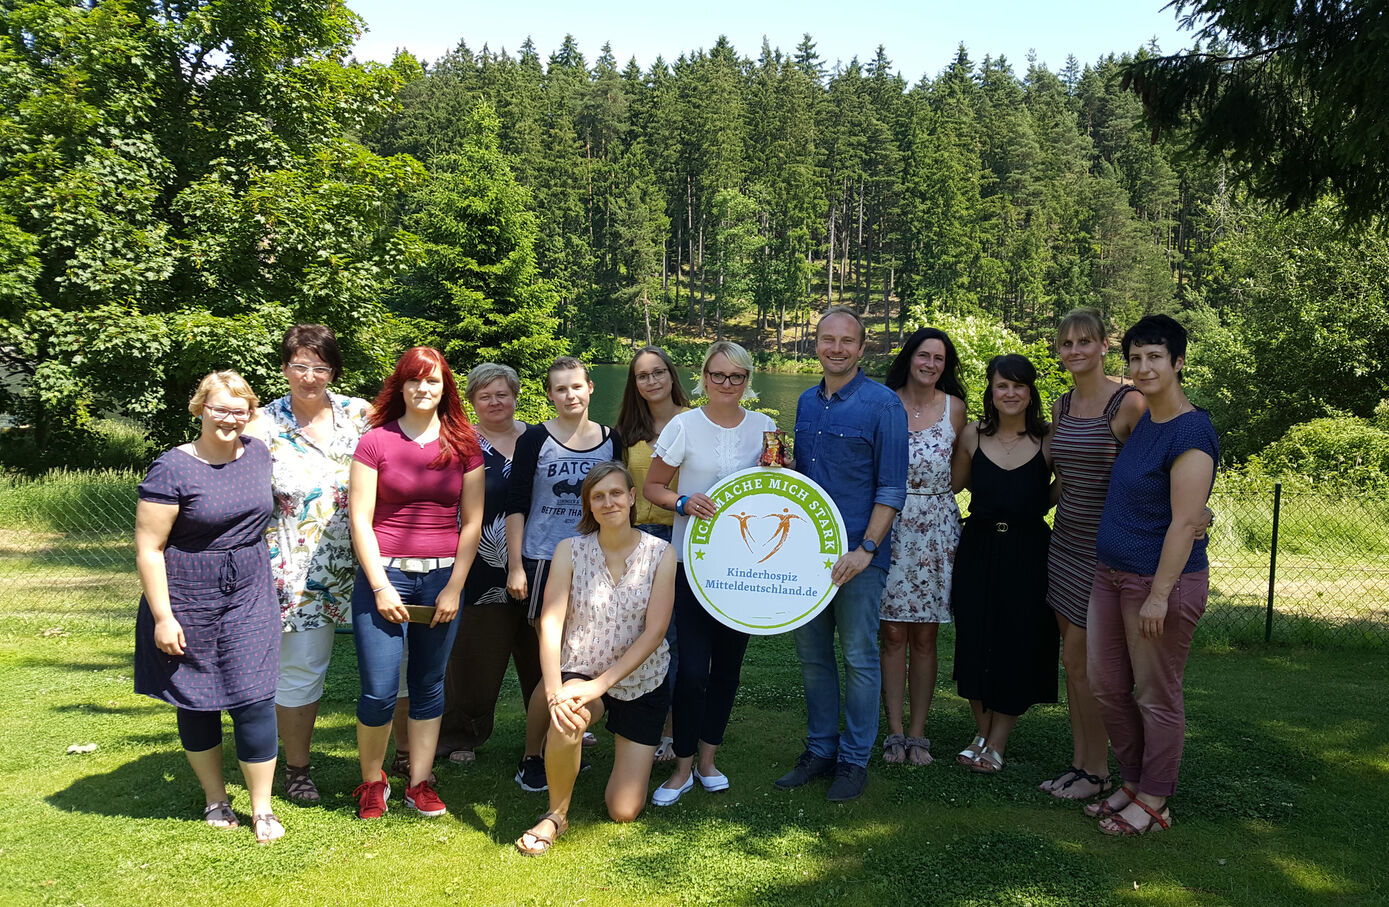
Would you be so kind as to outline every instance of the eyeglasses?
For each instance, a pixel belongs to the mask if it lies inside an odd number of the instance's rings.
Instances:
[[[730,385],[734,387],[739,387],[745,384],[749,376],[747,373],[706,372],[707,376],[714,384],[721,385]]]
[[[237,422],[244,422],[248,420],[251,412],[247,409],[231,409],[216,405],[209,405],[204,407],[204,412],[209,414],[217,421],[224,421],[229,418]]]
[[[634,376],[637,383],[653,383],[663,381],[669,374],[669,369],[662,367],[654,369],[649,372],[638,373]]]
[[[311,375],[316,378],[325,378],[330,376],[333,368],[325,366],[313,366],[297,363],[290,363],[287,368],[301,378]]]

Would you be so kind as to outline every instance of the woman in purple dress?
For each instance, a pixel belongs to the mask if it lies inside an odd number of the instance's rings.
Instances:
[[[285,830],[270,806],[278,746],[275,702],[281,622],[263,533],[273,514],[270,453],[263,442],[240,435],[259,401],[243,378],[232,370],[206,375],[188,407],[202,421],[199,437],[158,457],[139,489],[135,531],[137,566],[143,591],[136,623],[135,691],[176,705],[180,741],[205,794],[204,820],[213,827],[230,828],[240,825],[229,801],[222,769],[221,710],[230,712],[238,758],[250,796],[256,841],[263,843],[282,837]]]

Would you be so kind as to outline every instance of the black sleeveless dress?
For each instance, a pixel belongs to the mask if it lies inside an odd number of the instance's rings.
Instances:
[[[973,454],[970,515],[966,518],[954,566],[952,601],[956,634],[953,677],[960,697],[980,700],[986,709],[1019,716],[1032,704],[1057,701],[1059,632],[1053,613],[1046,600],[1049,529],[1043,519],[1049,507],[1050,470],[1040,448],[1030,462],[1011,470],[1001,469],[979,449]]]

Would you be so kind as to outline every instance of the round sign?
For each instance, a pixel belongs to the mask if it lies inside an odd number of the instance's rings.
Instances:
[[[717,483],[707,493],[718,510],[712,519],[691,519],[686,534],[684,568],[691,589],[710,614],[729,627],[749,634],[768,635],[789,631],[811,620],[828,604],[838,589],[829,579],[834,563],[847,551],[847,533],[841,514],[825,490],[807,477],[791,470],[756,467],[736,472]]]

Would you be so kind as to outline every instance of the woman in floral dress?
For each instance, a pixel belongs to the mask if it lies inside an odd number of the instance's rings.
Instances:
[[[311,739],[333,646],[336,625],[350,625],[352,588],[356,568],[347,516],[348,472],[357,443],[366,429],[370,405],[363,399],[333,394],[327,386],[342,375],[342,361],[336,338],[327,326],[306,323],[289,329],[282,342],[280,359],[291,393],[264,406],[246,433],[260,437],[269,445],[276,515],[267,530],[271,564],[283,622],[280,650],[280,674],[275,696],[279,733],[285,752],[285,784],[287,796],[298,802],[317,802],[321,797],[309,774]]]
[[[907,411],[909,434],[908,496],[892,532],[892,559],[880,609],[881,667],[884,699],[889,732],[883,743],[884,762],[926,765],[932,761],[925,729],[937,675],[937,636],[939,624],[950,622],[951,573],[960,535],[960,515],[951,487],[951,459],[956,439],[966,420],[965,394],[956,350],[946,332],[924,327],[910,336],[891,366],[885,385],[897,391]],[[903,705],[910,688],[910,716],[904,727]]]

